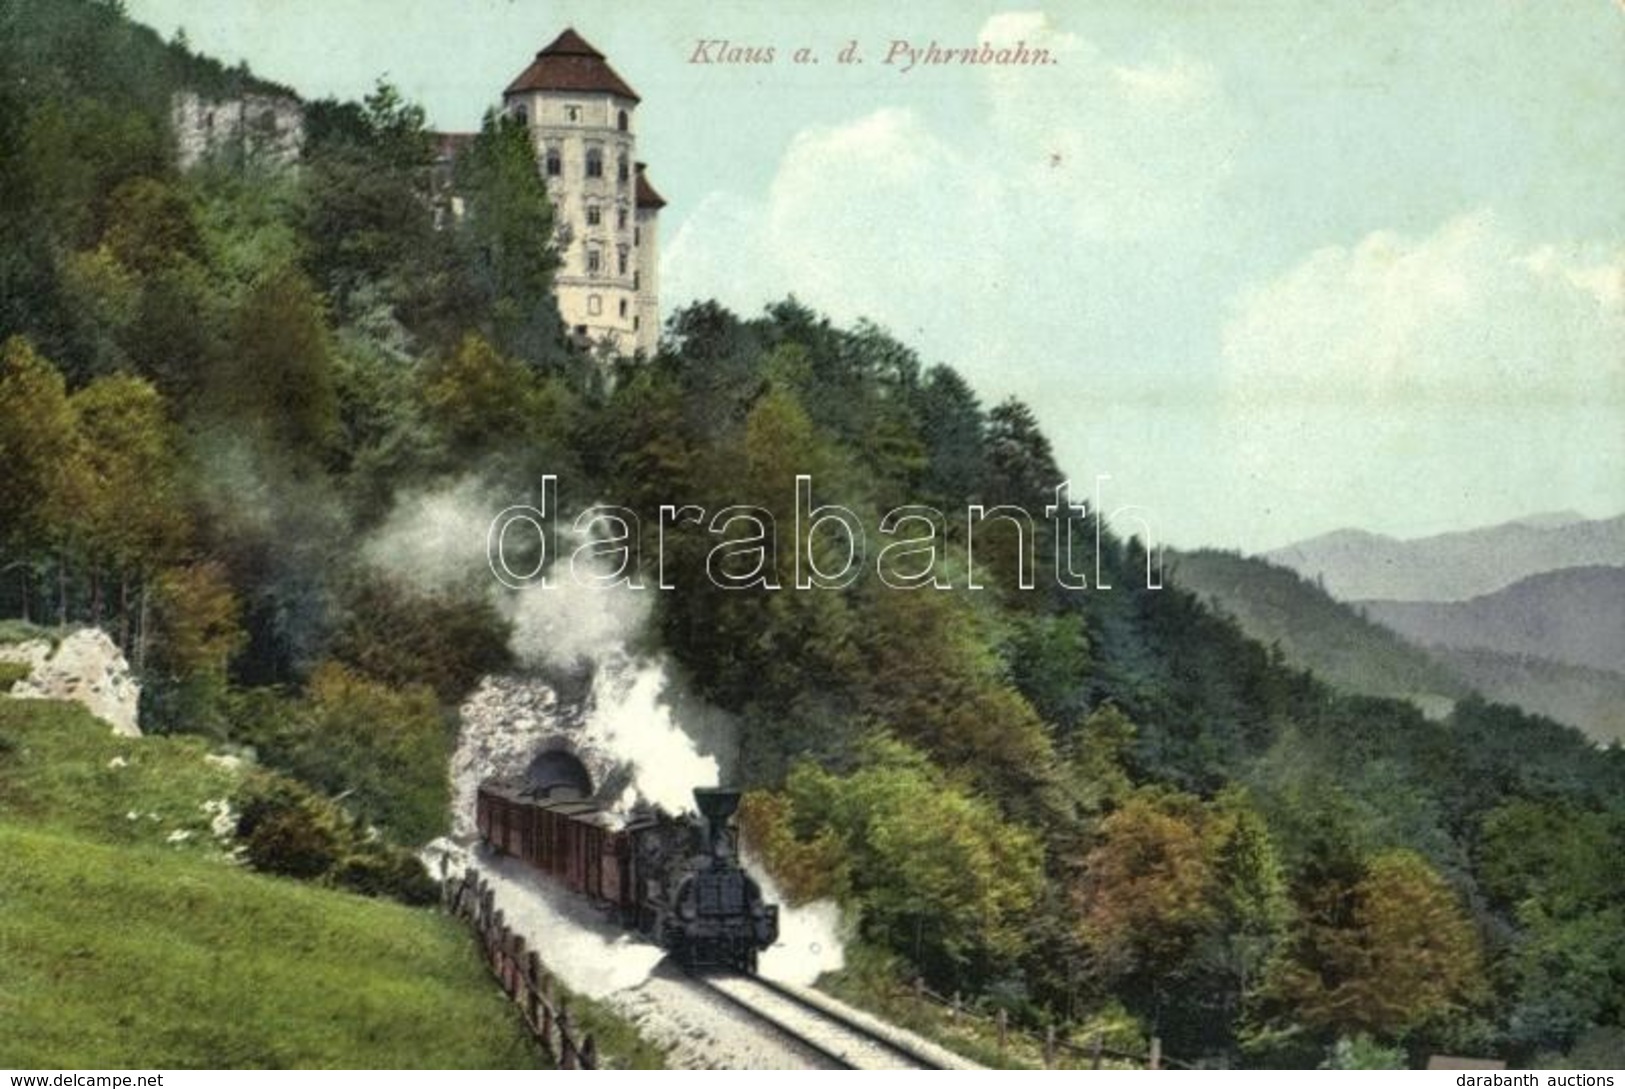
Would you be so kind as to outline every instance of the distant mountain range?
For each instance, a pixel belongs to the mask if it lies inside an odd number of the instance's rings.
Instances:
[[[1172,575],[1178,584],[1194,592],[1237,621],[1249,636],[1267,645],[1278,645],[1288,661],[1349,692],[1409,699],[1430,710],[1448,711],[1449,704],[1473,690],[1450,670],[1393,631],[1365,617],[1289,569],[1235,553],[1203,550],[1179,553],[1173,558]]]
[[[1404,601],[1370,600],[1352,603],[1366,615],[1418,644],[1459,649],[1485,649],[1518,656],[1537,656],[1573,665],[1613,671],[1625,670],[1625,567],[1589,566],[1550,571],[1526,577],[1503,589],[1464,601]]]
[[[1405,540],[1348,528],[1261,554],[1263,558],[1320,583],[1332,595],[1343,600],[1460,601],[1499,590],[1529,576],[1563,568],[1594,566],[1625,567],[1625,516],[1591,521],[1568,512],[1535,516],[1480,529]]]
[[[1494,702],[1511,703],[1576,727],[1598,742],[1625,741],[1625,661],[1619,648],[1625,637],[1625,569],[1590,568],[1544,573],[1470,602],[1341,602],[1299,574],[1256,557],[1200,549],[1173,557],[1174,580],[1233,618],[1254,639],[1277,646],[1288,661],[1346,691],[1408,699],[1430,714],[1443,714],[1455,700],[1474,690]],[[1404,617],[1398,632],[1382,623],[1390,612]]]

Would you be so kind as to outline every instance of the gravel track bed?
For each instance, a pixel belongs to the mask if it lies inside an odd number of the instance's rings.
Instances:
[[[867,1029],[842,1018],[832,1011],[809,1002],[792,991],[741,975],[721,974],[702,978],[704,985],[729,998],[767,1023],[813,1045],[847,1069],[922,1069],[931,1065]]]

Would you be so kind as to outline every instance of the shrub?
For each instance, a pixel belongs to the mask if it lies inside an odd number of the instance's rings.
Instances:
[[[237,694],[232,698],[233,740],[255,747],[261,761],[331,796],[344,796],[357,815],[400,843],[424,843],[445,828],[450,789],[445,768],[450,754],[448,725],[431,691],[422,685],[393,689],[330,661],[316,668],[303,700],[267,688]]]
[[[1401,1070],[1409,1067],[1406,1054],[1402,1048],[1384,1046],[1364,1033],[1352,1037],[1340,1037],[1328,1051],[1327,1058],[1320,1064],[1322,1069],[1345,1070]]]
[[[432,905],[438,897],[438,886],[412,853],[366,832],[336,804],[293,780],[278,775],[260,775],[240,796],[241,812],[237,830],[249,865],[258,870],[322,883],[372,897],[389,897],[414,906]]]
[[[279,777],[264,777],[248,788],[242,797],[237,833],[244,846],[247,862],[260,871],[307,879],[316,878],[328,872],[338,860],[351,833],[346,819],[336,806],[293,781]]]
[[[373,843],[363,852],[347,855],[331,871],[331,880],[335,886],[368,896],[392,898],[414,906],[433,905],[439,898],[439,886],[429,875],[416,857],[404,849],[381,843]]]
[[[369,678],[397,688],[427,685],[442,703],[456,703],[471,690],[483,674],[499,670],[511,664],[507,646],[510,628],[487,599],[461,597],[451,594],[424,594],[376,576],[360,585],[351,593],[348,622],[339,631],[333,653],[335,657]]]

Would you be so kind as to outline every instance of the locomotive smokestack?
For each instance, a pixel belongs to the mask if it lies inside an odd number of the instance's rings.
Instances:
[[[728,821],[738,809],[741,797],[741,791],[728,788],[696,788],[693,792],[697,808],[706,821],[708,847],[714,855],[718,844],[726,835]]]

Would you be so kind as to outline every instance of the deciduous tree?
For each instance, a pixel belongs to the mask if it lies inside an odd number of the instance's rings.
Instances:
[[[1319,889],[1304,910],[1289,953],[1269,987],[1275,997],[1287,1004],[1293,1018],[1313,1029],[1342,1035],[1362,1031],[1390,1040],[1466,1010],[1485,996],[1482,957],[1478,937],[1450,887],[1415,853],[1397,849],[1373,857],[1353,887],[1332,885]]]

